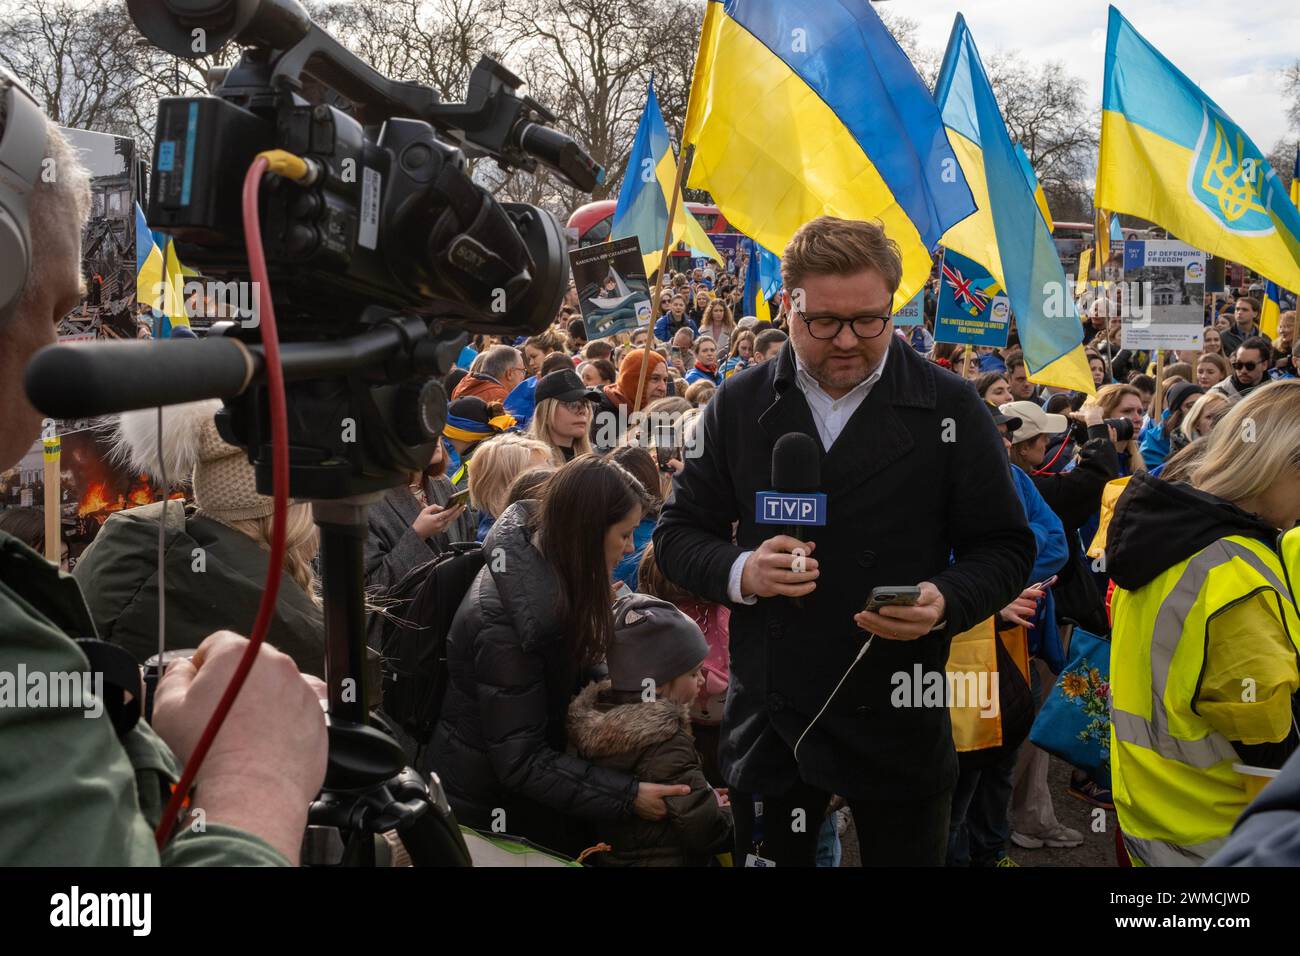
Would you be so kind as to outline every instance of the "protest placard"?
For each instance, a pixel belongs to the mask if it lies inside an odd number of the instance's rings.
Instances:
[[[1173,240],[1130,240],[1124,243],[1124,279],[1129,293],[1122,312],[1121,347],[1128,349],[1199,349],[1202,343],[1206,268],[1206,254],[1184,243]]]
[[[634,236],[569,251],[574,283],[589,339],[598,339],[634,329],[649,322],[651,310],[651,299],[639,242]]]
[[[1008,339],[1011,315],[1009,298],[994,278],[979,264],[947,248],[941,261],[941,275],[934,333],[935,341],[983,346],[1004,347]]]

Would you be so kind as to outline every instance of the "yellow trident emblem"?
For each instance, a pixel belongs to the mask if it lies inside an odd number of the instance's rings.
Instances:
[[[1216,197],[1220,210],[1228,222],[1236,222],[1248,212],[1269,213],[1258,201],[1261,196],[1265,173],[1258,159],[1244,157],[1243,137],[1239,130],[1236,135],[1236,155],[1235,166],[1233,149],[1217,117],[1215,123],[1215,140],[1210,158],[1207,164],[1201,185],[1207,192]]]

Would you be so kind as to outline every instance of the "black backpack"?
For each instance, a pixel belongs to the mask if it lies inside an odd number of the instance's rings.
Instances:
[[[377,640],[384,664],[382,711],[423,746],[430,739],[438,719],[447,684],[447,639],[456,611],[485,562],[480,543],[453,543],[449,550],[407,573],[385,596],[386,610],[379,618]]]

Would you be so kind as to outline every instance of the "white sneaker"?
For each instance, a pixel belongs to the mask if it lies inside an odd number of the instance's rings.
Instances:
[[[1045,841],[1035,836],[1025,834],[1013,830],[1011,834],[1011,841],[1019,847],[1030,849],[1036,849],[1041,848],[1045,845]]]
[[[1084,838],[1080,832],[1059,823],[1056,827],[1035,835],[1021,833],[1017,831],[1012,832],[1011,839],[1015,844],[1024,848],[1035,849],[1045,846],[1055,848],[1072,848],[1080,846],[1083,842]]]

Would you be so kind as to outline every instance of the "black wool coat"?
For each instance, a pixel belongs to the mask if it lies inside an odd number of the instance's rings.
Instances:
[[[883,374],[821,461],[822,490],[828,495],[827,526],[809,530],[821,572],[816,588],[798,607],[781,596],[732,607],[730,634],[731,673],[719,754],[729,785],[744,792],[781,793],[798,779],[849,798],[892,800],[930,797],[956,784],[957,764],[947,708],[893,707],[896,675],[944,670],[952,637],[992,615],[1019,595],[1031,569],[1036,547],[1010,474],[1004,447],[988,411],[970,384],[923,359],[900,339],[894,339]],[[776,440],[788,432],[819,433],[797,380],[792,348],[788,343],[777,358],[729,377],[705,408],[701,451],[677,478],[654,534],[655,553],[666,576],[709,601],[726,602],[729,571],[737,557],[784,529],[755,522],[755,493],[770,488],[771,455]],[[867,635],[851,620],[876,586],[933,582],[946,600],[946,626],[913,642],[875,639],[800,745],[797,766],[792,750],[858,654]]]

